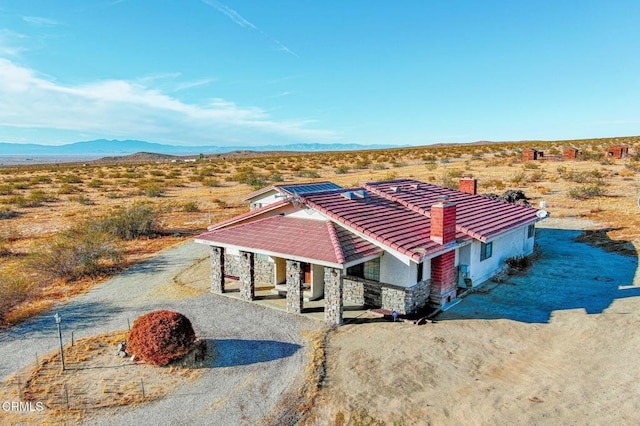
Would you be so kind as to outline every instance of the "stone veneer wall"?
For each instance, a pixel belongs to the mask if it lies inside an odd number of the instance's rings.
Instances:
[[[338,269],[324,267],[324,294],[325,303],[324,310],[326,323],[332,325],[340,325],[343,320],[343,275],[342,271]]]
[[[254,259],[254,266],[255,282],[258,283],[270,285],[274,285],[275,264],[266,259],[263,259],[257,256]]]
[[[368,306],[380,307],[383,309],[394,310],[401,314],[413,313],[425,306],[430,293],[431,285],[430,280],[423,281],[411,287],[403,287],[385,283],[381,283],[357,277],[349,276],[345,276],[343,282],[344,300],[353,303]]]
[[[225,275],[236,277],[240,277],[240,259],[238,255],[225,254]]]
[[[266,259],[263,259],[254,254],[254,278],[256,283],[271,285],[274,285],[274,263]],[[225,257],[225,274],[236,277],[240,277],[240,260],[239,256],[226,254]]]
[[[220,247],[211,247],[210,261],[211,265],[211,291],[215,293],[223,293],[224,291],[225,277],[224,279],[225,271],[225,261],[226,257],[224,253],[224,249]]]
[[[243,299],[251,301],[255,299],[255,289],[254,266],[254,253],[241,251],[239,256],[240,272],[240,293]]]
[[[287,259],[286,262],[286,279],[287,293],[286,297],[287,303],[287,312],[301,313],[303,306],[303,292],[304,272],[300,262]]]

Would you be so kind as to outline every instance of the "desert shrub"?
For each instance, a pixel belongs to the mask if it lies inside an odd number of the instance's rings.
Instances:
[[[525,182],[526,182],[527,175],[523,172],[517,172],[511,179],[511,183],[518,185]]]
[[[219,180],[214,178],[204,178],[201,182],[203,186],[212,187],[217,187],[221,186],[221,184]]]
[[[13,185],[9,184],[0,184],[0,195],[12,195],[14,190],[14,189]]]
[[[69,197],[69,201],[76,202],[83,205],[91,205],[95,204],[92,199],[84,195],[80,195],[76,196],[73,196]]]
[[[383,176],[376,180],[383,182],[386,181],[391,181],[397,179],[398,176],[396,172],[390,171]]]
[[[153,183],[149,183],[149,184],[144,185],[141,189],[144,194],[148,197],[161,197],[165,192],[165,188]]]
[[[500,179],[490,179],[482,183],[483,188],[484,187],[493,187],[499,190],[503,190],[506,186],[506,184]]]
[[[3,206],[1,207],[0,208],[0,220],[5,219],[10,219],[18,216],[19,214],[10,208],[8,207]]]
[[[274,172],[269,175],[269,180],[273,182],[283,182],[284,180],[283,176],[280,173]]]
[[[45,175],[38,175],[31,178],[30,179],[30,183],[35,185],[40,184],[48,184],[52,181],[50,177]]]
[[[104,182],[100,179],[93,179],[87,183],[87,186],[91,188],[99,188],[104,185]]]
[[[158,219],[159,211],[155,208],[147,203],[143,202],[135,202],[129,207],[121,207],[105,217],[100,221],[99,228],[109,234],[126,240],[132,240],[142,236],[154,236],[157,232]]]
[[[60,187],[57,192],[59,195],[66,194],[70,194],[75,192],[79,190],[78,189],[70,184],[66,183],[65,183],[60,186]]]
[[[509,269],[509,273],[513,273],[525,270],[532,265],[532,259],[528,256],[519,255],[513,257],[507,258],[505,261]]]
[[[301,170],[296,173],[297,178],[298,177],[313,178],[318,178],[322,176],[316,171],[312,170],[308,170],[304,169],[306,170]]]
[[[593,197],[603,196],[606,195],[606,189],[603,185],[596,183],[592,184],[584,185],[576,187],[570,189],[568,193],[569,197],[580,200],[587,199]]]
[[[75,184],[83,182],[82,181],[82,179],[76,175],[71,174],[73,175],[62,175],[57,178],[61,183]]]
[[[163,366],[187,354],[193,348],[196,338],[190,320],[180,313],[164,310],[150,312],[139,317],[134,322],[129,335],[127,350],[138,358],[152,365]]]
[[[526,162],[523,166],[524,169],[535,170],[535,169],[539,169],[539,164],[529,161],[531,162]]]
[[[373,170],[383,170],[387,169],[387,166],[384,164],[380,163],[373,165]]]
[[[15,306],[29,298],[37,290],[37,286],[34,280],[31,280],[19,274],[10,274],[6,273],[0,275],[0,294],[3,294],[0,298],[0,324],[5,324],[7,320],[7,315]]]
[[[112,237],[99,229],[95,221],[87,221],[67,231],[58,234],[50,241],[46,243],[31,255],[30,263],[33,268],[46,276],[59,277],[74,280],[86,276],[97,276],[118,266],[122,258],[121,253]]]
[[[340,165],[342,166],[337,167],[335,171],[336,174],[345,174],[349,172],[349,168],[345,165]]]
[[[165,177],[166,175],[166,173],[164,171],[155,169],[153,169],[149,171],[149,173],[151,176],[160,177]]]
[[[197,202],[193,201],[190,201],[183,204],[182,209],[185,212],[197,212],[199,211],[199,207]]]

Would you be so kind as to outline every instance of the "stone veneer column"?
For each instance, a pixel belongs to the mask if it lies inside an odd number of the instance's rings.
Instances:
[[[212,246],[210,255],[211,269],[211,292],[220,294],[224,293],[225,289],[225,259],[224,248]]]
[[[240,264],[240,292],[242,298],[249,301],[254,300],[255,296],[254,260],[254,253],[241,251],[240,252],[239,260]]]
[[[287,293],[286,297],[287,303],[287,312],[301,313],[303,306],[303,294],[304,272],[300,262],[287,259],[286,262],[286,279]]]
[[[325,313],[325,323],[332,325],[340,325],[343,321],[343,271],[338,269],[325,267],[324,270],[324,293],[325,305],[324,309]]]

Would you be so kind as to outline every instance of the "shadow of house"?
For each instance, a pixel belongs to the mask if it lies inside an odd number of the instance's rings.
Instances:
[[[607,252],[587,244],[575,241],[582,231],[552,229],[539,229],[538,242],[542,250],[542,255],[523,276],[511,276],[506,283],[488,283],[478,292],[467,296],[463,302],[438,316],[438,320],[463,319],[507,319],[529,323],[548,323],[554,311],[562,310],[581,309],[587,314],[599,314],[609,307],[615,300],[630,297],[640,296],[640,287],[632,287],[638,264],[638,256],[625,256],[615,253]]]
[[[267,340],[207,339],[206,342],[209,349],[209,356],[203,367],[214,368],[243,366],[276,360],[289,357],[295,354],[302,346],[295,344],[283,342]]]

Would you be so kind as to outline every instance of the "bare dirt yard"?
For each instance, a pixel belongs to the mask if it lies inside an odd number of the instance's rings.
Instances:
[[[550,219],[537,234],[543,255],[526,274],[511,277],[503,283],[488,283],[449,310],[439,315],[436,322],[420,326],[398,322],[345,325],[330,335],[327,356],[327,376],[315,411],[306,422],[310,424],[399,424],[405,425],[459,424],[637,424],[640,387],[640,370],[637,363],[640,341],[637,326],[640,316],[640,276],[637,257],[610,253],[575,240],[581,233],[578,229],[593,228],[596,223],[575,219]]]

